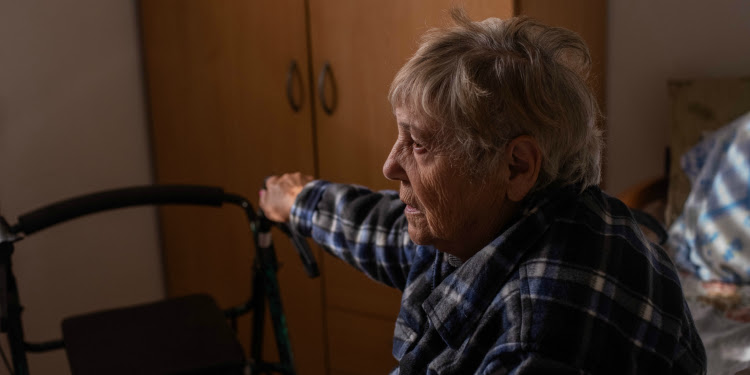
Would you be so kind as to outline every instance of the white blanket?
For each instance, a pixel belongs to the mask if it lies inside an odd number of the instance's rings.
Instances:
[[[698,331],[703,341],[706,351],[708,362],[708,375],[719,375],[734,374],[741,370],[750,368],[750,322],[742,322],[728,318],[726,313],[711,305],[701,301],[700,297],[706,293],[700,281],[692,276],[683,276],[682,281],[684,292]],[[750,286],[739,287],[738,292],[741,297],[740,307],[750,307]]]

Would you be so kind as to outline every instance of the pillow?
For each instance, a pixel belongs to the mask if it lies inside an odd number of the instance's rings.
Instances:
[[[694,273],[703,281],[716,280],[738,284],[750,284],[750,111],[734,121],[708,136],[681,157],[681,166],[691,183],[691,189],[681,214],[669,229],[669,245],[675,252],[675,260],[678,266]]]
[[[680,160],[683,154],[695,146],[707,132],[715,131],[750,110],[750,77],[729,77],[725,78],[707,78],[680,80],[670,80],[668,85],[671,111],[671,122],[669,140],[669,167],[667,199],[667,206],[665,212],[665,221],[668,226],[682,213],[683,205],[690,192],[690,181],[680,168]]]

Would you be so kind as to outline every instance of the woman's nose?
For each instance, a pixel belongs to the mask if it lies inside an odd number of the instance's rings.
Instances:
[[[406,181],[406,174],[401,164],[398,159],[398,155],[397,144],[394,145],[385,162],[383,166],[383,173],[386,178],[390,180],[402,181]]]

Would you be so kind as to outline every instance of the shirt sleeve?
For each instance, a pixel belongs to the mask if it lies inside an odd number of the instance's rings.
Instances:
[[[358,269],[371,278],[390,286],[403,290],[405,286],[414,253],[415,245],[408,237],[408,225],[403,213],[404,205],[399,199],[397,191],[374,192],[362,186],[338,184],[317,180],[308,184],[298,196],[292,208],[290,222],[303,235],[310,237],[327,251]]]

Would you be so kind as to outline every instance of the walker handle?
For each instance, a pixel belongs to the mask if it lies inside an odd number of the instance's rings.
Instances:
[[[304,237],[295,230],[294,226],[283,223],[271,222],[289,237],[299,255],[307,274],[310,278],[314,278],[320,276],[319,268],[314,256]],[[263,189],[266,190],[266,181],[269,177],[265,177],[263,184]],[[264,220],[268,220],[259,208],[260,215]]]
[[[67,220],[94,213],[107,210],[132,206],[163,204],[183,204],[221,206],[226,196],[222,188],[193,185],[152,185],[117,189],[99,192],[72,198],[45,206],[22,215],[18,218],[18,224],[11,229],[15,233],[23,232],[28,235]]]

